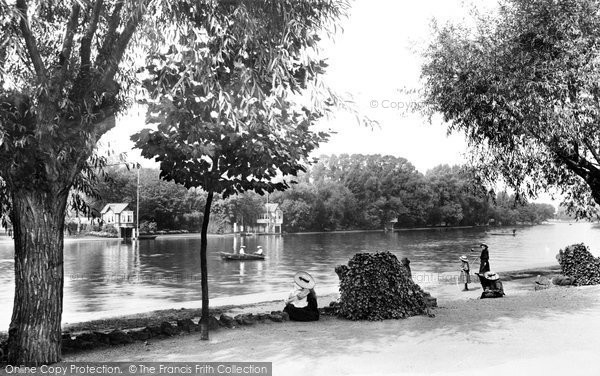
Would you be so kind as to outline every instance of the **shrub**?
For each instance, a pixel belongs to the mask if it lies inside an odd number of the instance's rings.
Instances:
[[[91,231],[87,233],[88,236],[92,236],[108,238],[116,238],[118,237],[117,234],[111,232],[107,232],[97,231],[99,232],[93,231]]]
[[[422,289],[408,276],[406,270],[394,255],[387,251],[376,253],[358,253],[350,260],[347,267],[337,267],[336,271],[340,277],[340,304],[338,312],[340,316],[353,320],[380,320],[393,318],[398,319],[427,313],[427,309]]]
[[[575,285],[591,285],[600,284],[600,258],[596,258],[591,254],[586,246],[582,243],[580,244],[575,244],[567,247],[563,250],[560,250],[557,256],[557,259],[562,269],[563,274],[573,279]]]
[[[108,224],[106,224],[102,226],[102,228],[101,232],[117,235],[119,234],[119,230],[113,226]]]
[[[157,229],[157,225],[156,222],[152,221],[142,221],[140,224],[139,229],[140,233],[144,234],[155,233]]]

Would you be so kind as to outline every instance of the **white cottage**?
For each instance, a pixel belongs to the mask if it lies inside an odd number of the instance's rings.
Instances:
[[[104,224],[111,225],[119,231],[121,237],[127,238],[130,237],[135,237],[135,231],[134,214],[127,203],[109,203],[102,209],[101,214],[102,220]]]
[[[281,234],[282,230],[283,217],[283,213],[281,209],[279,209],[279,204],[275,203],[269,203],[265,204],[263,213],[259,217],[256,222],[257,222],[258,233],[277,234]]]

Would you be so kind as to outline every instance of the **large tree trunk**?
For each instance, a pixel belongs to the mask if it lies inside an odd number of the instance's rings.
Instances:
[[[209,190],[206,201],[201,233],[201,247],[200,252],[201,274],[202,306],[200,325],[201,333],[201,340],[209,340],[209,307],[208,284],[207,257],[207,233],[212,202],[214,194],[212,190]]]
[[[15,293],[12,320],[9,328],[8,359],[10,364],[21,365],[37,365],[58,362],[61,358],[61,323],[63,296],[63,234],[65,210],[69,189],[54,193],[50,193],[39,190],[13,191],[12,195],[15,260]]]

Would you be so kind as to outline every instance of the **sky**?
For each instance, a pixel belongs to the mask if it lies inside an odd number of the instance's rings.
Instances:
[[[330,65],[325,79],[327,84],[342,94],[349,93],[361,113],[378,122],[379,126],[372,129],[359,125],[349,114],[340,114],[326,123],[338,134],[333,136],[328,144],[322,146],[320,151],[326,154],[339,153],[388,154],[409,159],[422,173],[441,163],[456,164],[463,163],[466,144],[462,135],[447,135],[446,127],[437,118],[431,123],[420,115],[406,110],[415,106],[420,90],[419,80],[421,61],[420,53],[428,43],[431,27],[431,21],[434,17],[442,22],[460,20],[468,11],[460,2],[451,0],[437,1],[432,0],[416,2],[379,0],[375,1],[354,1],[350,18],[344,24],[345,29],[325,51]]]
[[[445,126],[437,120],[430,125],[427,120],[416,114],[406,114],[406,106],[412,106],[419,89],[420,61],[418,50],[424,48],[430,34],[430,21],[434,17],[442,21],[459,21],[467,12],[467,6],[456,0],[429,0],[417,2],[385,0],[372,1],[364,0],[354,0],[348,19],[342,20],[343,32],[337,34],[333,40],[324,40],[322,52],[329,64],[324,80],[328,86],[346,98],[351,98],[359,112],[378,122],[378,126],[372,128],[361,125],[351,114],[340,112],[318,124],[321,129],[330,129],[336,133],[314,155],[348,153],[377,154],[387,154],[406,158],[422,172],[442,163],[457,164],[464,162],[465,141],[461,135],[447,135]],[[140,161],[145,167],[155,167],[154,163],[139,157],[139,151],[131,150],[133,145],[129,140],[130,135],[145,127],[143,108],[135,107],[117,121],[117,126],[102,138],[101,147],[110,149],[118,153],[127,152],[129,160]]]
[[[447,135],[447,127],[438,116],[429,121],[417,113],[412,113],[405,109],[414,107],[420,90],[420,69],[422,62],[420,52],[429,44],[431,33],[431,23],[434,18],[440,24],[448,22],[461,23],[468,22],[470,9],[475,2],[479,9],[491,9],[497,4],[497,0],[425,0],[417,1],[379,0],[353,0],[349,17],[341,21],[343,30],[330,40],[322,40],[322,54],[329,64],[324,80],[327,85],[339,94],[353,101],[355,107],[360,114],[378,122],[377,126],[371,128],[359,123],[353,115],[341,111],[320,122],[319,129],[335,132],[312,156],[352,153],[392,155],[405,158],[423,173],[440,164],[461,164],[466,162],[467,145],[463,134]],[[130,135],[144,128],[144,108],[135,105],[127,114],[117,120],[117,126],[101,139],[99,147],[118,153],[126,152],[129,161],[138,162],[144,167],[158,167],[155,162],[142,158],[129,139]],[[535,201],[558,205],[549,195],[543,194]]]

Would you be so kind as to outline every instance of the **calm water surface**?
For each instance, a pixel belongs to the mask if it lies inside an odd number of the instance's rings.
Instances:
[[[346,263],[355,252],[388,250],[400,257],[409,257],[416,281],[427,286],[456,282],[446,277],[456,275],[459,266],[458,257],[483,241],[489,245],[491,270],[502,271],[557,264],[555,257],[559,249],[574,243],[585,242],[598,257],[600,248],[600,225],[581,223],[571,224],[561,223],[518,228],[517,236],[493,234],[508,232],[512,229],[466,229],[410,231],[391,233],[372,232],[261,236],[246,238],[227,236],[209,238],[209,290],[213,304],[250,302],[282,297],[291,287],[290,281],[294,271],[307,270],[318,280],[320,293],[335,291],[338,279],[333,270],[335,265]],[[119,240],[65,241],[65,257],[64,322],[72,322],[127,313],[166,308],[198,306],[201,299],[200,287],[199,258],[200,236],[165,238],[136,243],[123,243]],[[0,240],[0,330],[7,330],[10,320],[14,290],[13,259],[14,254],[12,242]],[[222,261],[217,253],[238,248],[243,242],[251,252],[259,245],[266,249],[266,261]],[[478,252],[469,255],[472,260],[478,259]]]

